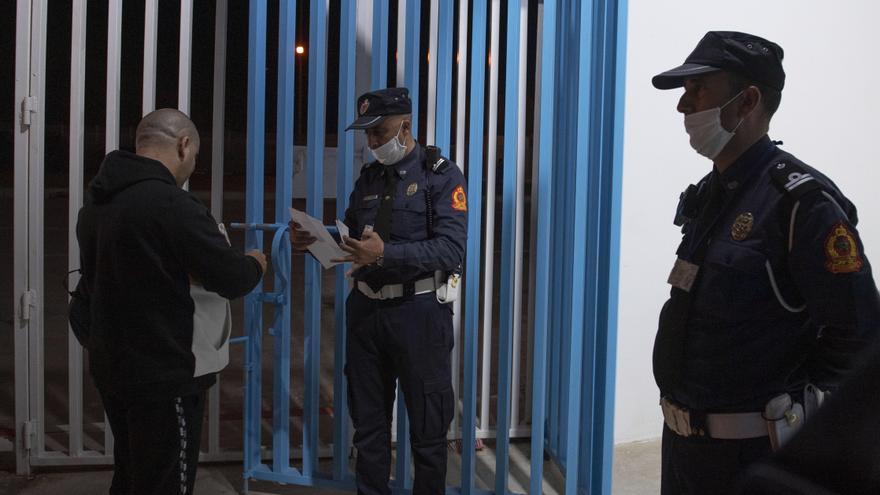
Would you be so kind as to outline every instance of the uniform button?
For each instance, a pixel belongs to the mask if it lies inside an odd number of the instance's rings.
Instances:
[[[736,181],[731,181],[733,182],[728,183],[728,189],[732,190],[737,188],[739,185],[740,184]]]

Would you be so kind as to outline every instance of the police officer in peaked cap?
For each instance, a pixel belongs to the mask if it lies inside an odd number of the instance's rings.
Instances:
[[[652,82],[657,89],[684,88],[676,110],[684,115],[684,126],[692,148],[713,163],[711,172],[683,192],[674,220],[683,232],[669,280],[671,295],[661,311],[653,355],[654,375],[660,391],[665,424],[662,443],[662,494],[728,494],[747,465],[767,455],[813,417],[827,395],[852,368],[858,351],[877,339],[880,322],[880,300],[858,231],[856,208],[828,177],[784,150],[768,137],[769,124],[779,105],[785,80],[782,47],[765,39],[741,32],[711,31],[705,35],[683,64],[653,77]]]
[[[459,273],[464,260],[467,230],[467,204],[465,179],[457,166],[439,155],[438,149],[419,145],[412,133],[411,102],[407,88],[389,88],[366,93],[356,100],[358,116],[348,129],[363,130],[375,160],[364,166],[351,194],[344,221],[352,237],[343,237],[341,247],[349,254],[343,261],[352,263],[353,288],[347,299],[347,339],[345,371],[348,381],[350,411],[355,430],[357,487],[360,494],[390,494],[391,428],[396,382],[400,385],[409,416],[415,476],[413,494],[445,494],[447,451],[446,434],[455,410],[451,378],[450,353],[453,347],[452,303],[459,288]],[[305,250],[315,239],[291,221],[291,242],[296,250]]]

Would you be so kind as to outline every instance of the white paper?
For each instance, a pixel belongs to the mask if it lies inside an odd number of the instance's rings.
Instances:
[[[341,264],[340,262],[334,262],[330,260],[347,257],[349,254],[342,250],[326,228],[323,222],[301,211],[290,208],[291,219],[300,225],[302,230],[307,232],[317,240],[308,247],[309,252],[318,260],[325,269]],[[337,220],[337,224],[342,223]]]
[[[337,228],[340,235],[341,240],[343,236],[346,237],[350,237],[350,234],[348,226],[338,219],[337,218],[335,222]]]

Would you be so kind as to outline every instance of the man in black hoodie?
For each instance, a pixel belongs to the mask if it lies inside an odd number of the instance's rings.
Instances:
[[[107,154],[95,179],[89,185],[85,204],[78,215],[77,236],[81,250],[82,276],[81,290],[90,305],[90,330],[87,344],[92,374],[103,401],[115,440],[114,454],[115,468],[110,494],[192,494],[198,457],[206,389],[216,381],[213,373],[194,378],[195,360],[192,349],[194,304],[190,294],[190,279],[198,280],[206,289],[229,299],[244,296],[258,284],[266,268],[266,257],[257,250],[243,255],[231,249],[207,208],[188,192],[180,188],[192,174],[199,149],[199,134],[185,114],[173,109],[160,109],[145,116],[137,127],[136,154],[118,150]]]

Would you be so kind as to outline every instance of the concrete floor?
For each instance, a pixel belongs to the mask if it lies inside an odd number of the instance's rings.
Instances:
[[[112,476],[111,470],[98,470],[39,473],[29,480],[12,474],[7,471],[0,471],[0,495],[14,494],[25,495],[91,495],[106,493]],[[649,441],[616,446],[613,479],[613,494],[618,495],[639,495],[659,493],[660,461],[660,441]],[[241,464],[204,464],[198,471],[195,493],[203,495],[235,495],[241,493]],[[523,485],[528,484],[528,456],[529,444],[525,442],[512,443],[510,491],[523,493],[527,491]],[[252,495],[266,494],[280,495],[337,494],[349,493],[332,490],[278,485],[273,483],[254,482],[249,486]],[[488,447],[477,455],[477,486],[486,489],[492,484],[495,461],[494,452]],[[562,476],[552,463],[546,462],[543,493],[549,495],[561,493]],[[450,456],[448,483],[455,485],[459,478],[459,456]]]

